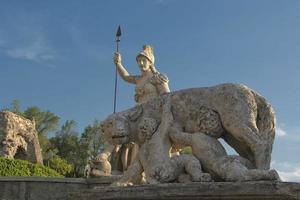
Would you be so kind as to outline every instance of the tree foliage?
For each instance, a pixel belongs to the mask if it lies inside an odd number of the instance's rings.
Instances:
[[[11,108],[10,108],[12,112],[16,113],[17,114],[21,114],[22,116],[21,105],[20,101],[15,99],[11,104]]]
[[[59,117],[57,116],[53,113],[49,111],[41,111],[39,107],[35,106],[33,106],[28,108],[23,112],[23,116],[33,121],[34,119],[36,126],[36,128],[39,134],[46,136],[49,132],[56,131],[58,128],[59,121]]]
[[[35,164],[27,162],[29,161],[19,160],[14,160],[0,157],[0,176],[33,176],[52,177],[63,177],[59,173],[54,170],[40,164]]]
[[[86,161],[88,155],[87,150],[87,146],[78,136],[79,134],[75,131],[76,123],[74,120],[68,120],[62,126],[60,131],[56,132],[55,137],[54,137],[49,140],[53,149],[57,149],[57,155],[64,159],[74,167],[72,172],[67,175],[72,176],[78,177],[83,175],[83,171]]]
[[[88,146],[88,155],[94,157],[100,153],[98,152],[104,148],[104,141],[103,134],[101,131],[100,122],[96,120],[93,124],[88,125],[84,130],[84,131],[81,136],[81,139],[86,141],[86,142]]]
[[[11,111],[35,122],[37,133],[38,131],[39,140],[45,164],[46,164],[53,169],[66,176],[73,177],[79,177],[83,176],[83,171],[89,157],[95,157],[103,147],[104,141],[102,135],[99,121],[96,121],[85,128],[82,134],[78,133],[76,130],[77,123],[73,120],[67,120],[59,129],[59,122],[60,118],[55,114],[49,111],[42,111],[39,107],[35,106],[28,107],[25,111],[21,110],[20,102],[18,100],[14,100],[11,105],[7,110]],[[56,133],[54,137],[49,138],[49,133],[54,133]]]
[[[68,176],[74,170],[74,166],[70,164],[64,159],[56,155],[55,155],[47,161],[47,166],[56,171],[60,174],[64,176]]]

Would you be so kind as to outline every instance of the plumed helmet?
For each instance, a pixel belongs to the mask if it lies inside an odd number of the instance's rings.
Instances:
[[[145,56],[153,65],[155,61],[154,53],[153,52],[153,48],[149,45],[145,45],[144,44],[143,49],[137,56],[136,59],[140,56]]]

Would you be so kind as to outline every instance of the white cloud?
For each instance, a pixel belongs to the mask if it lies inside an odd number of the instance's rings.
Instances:
[[[287,132],[283,129],[281,127],[277,127],[276,130],[276,135],[280,137],[282,137],[287,136]]]
[[[276,169],[280,177],[283,181],[298,182],[300,182],[300,163],[296,163],[280,162],[272,161],[271,166],[272,168]]]
[[[50,61],[56,58],[55,57],[55,56],[52,49],[51,48],[47,46],[46,41],[41,37],[39,37],[27,45],[26,46],[22,46],[6,49],[6,54],[11,57],[17,59],[21,59],[35,62],[40,63]]]
[[[300,182],[300,165],[297,169],[296,167],[293,171],[284,172],[284,171],[277,170],[277,171],[279,175],[282,180],[283,181],[296,182]]]
[[[282,162],[274,161],[274,159],[271,163],[271,167],[274,168],[279,169],[277,170],[291,171],[299,164],[300,167],[300,163],[296,164],[294,164],[296,163],[292,164],[289,162]]]

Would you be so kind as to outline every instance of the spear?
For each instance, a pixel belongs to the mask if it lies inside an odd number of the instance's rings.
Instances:
[[[116,65],[115,74],[115,83],[114,98],[114,112],[115,114],[116,107],[116,103],[117,87],[117,67]],[[117,54],[119,51],[119,46],[120,38],[122,33],[121,32],[121,28],[119,24],[118,29],[116,35]]]

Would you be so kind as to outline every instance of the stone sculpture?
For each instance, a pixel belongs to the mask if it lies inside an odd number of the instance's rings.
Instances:
[[[89,168],[85,170],[87,170],[88,171],[84,174],[88,177],[93,177],[106,176],[111,175],[111,166],[109,162],[107,156],[106,158],[106,154],[101,154],[101,155],[97,157],[98,158],[92,160],[89,164]]]
[[[102,124],[102,129],[109,143],[116,145],[127,143],[131,141],[135,142],[143,147],[145,139],[139,135],[142,131],[149,139],[154,132],[162,132],[157,130],[158,125],[163,122],[162,115],[164,102],[166,98],[171,98],[171,110],[173,118],[173,123],[168,128],[167,132],[173,146],[191,146],[193,151],[193,155],[198,158],[205,172],[210,173],[214,180],[236,181],[257,180],[277,180],[279,178],[275,170],[269,170],[272,148],[275,132],[275,117],[272,107],[267,103],[265,99],[252,90],[243,85],[228,83],[212,87],[188,89],[162,95],[147,102],[125,111],[110,115]],[[239,156],[228,156],[225,150],[217,139],[221,137],[241,155]],[[141,125],[145,119],[152,122],[145,125]],[[153,160],[147,164],[154,166],[156,161]],[[128,171],[135,170],[133,165]],[[168,149],[168,145],[161,141]],[[152,130],[152,133],[146,130]]]
[[[150,45],[144,45],[142,51],[137,55],[136,60],[139,67],[141,71],[141,75],[130,75],[125,68],[122,63],[121,54],[119,53],[115,53],[114,61],[119,73],[123,80],[129,83],[136,85],[135,92],[135,101],[139,104],[144,103],[153,98],[161,94],[165,93],[170,92],[168,84],[169,81],[167,77],[157,71],[154,64],[155,60],[153,49]]]
[[[117,69],[119,74],[123,80],[129,83],[136,85],[135,92],[135,100],[137,104],[144,103],[153,98],[161,94],[170,92],[168,84],[169,80],[166,76],[158,72],[154,64],[155,60],[153,49],[150,45],[144,45],[142,51],[137,55],[136,60],[139,67],[141,71],[141,75],[130,75],[122,64],[121,53],[115,53],[114,60]],[[111,156],[116,159],[111,163],[111,168],[114,168],[116,170],[125,171],[128,167],[135,159],[137,155],[138,151],[138,145],[133,143],[129,144],[123,144],[122,147],[116,146],[111,146],[107,145],[107,149],[102,153],[98,156],[103,161],[98,162],[98,166],[104,165],[100,162],[107,162],[102,158]],[[120,162],[122,163],[120,168]]]
[[[211,176],[207,173],[203,173],[200,163],[193,155],[187,155],[170,156],[171,142],[168,133],[169,128],[173,122],[173,117],[171,111],[171,102],[169,97],[163,105],[162,120],[159,126],[156,122],[154,118],[145,118],[138,124],[138,133],[139,143],[141,146],[138,156],[134,163],[124,174],[124,176],[114,185],[125,186],[133,183],[137,184],[141,183],[143,179],[143,171],[146,178],[145,182],[152,184],[171,182],[176,180],[180,182],[193,181],[197,182],[204,181],[211,181]]]
[[[35,123],[25,118],[8,111],[4,111],[0,113],[0,156],[13,159],[13,158],[27,160],[33,163],[38,163],[43,164],[43,160],[42,156],[39,142],[38,138],[38,134],[35,128]]]

